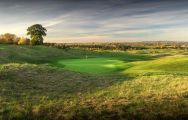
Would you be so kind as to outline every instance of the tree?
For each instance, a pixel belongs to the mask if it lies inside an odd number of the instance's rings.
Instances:
[[[31,41],[30,39],[30,44],[33,45],[39,45],[43,44],[43,36],[46,36],[46,31],[47,33],[46,27],[45,29],[42,25],[38,24],[34,24],[36,25],[31,25],[33,26],[28,27],[27,31],[27,35],[30,35]]]
[[[14,34],[8,33],[4,33],[6,34],[0,35],[0,42],[3,43],[12,44],[16,44],[18,40],[17,36]]]

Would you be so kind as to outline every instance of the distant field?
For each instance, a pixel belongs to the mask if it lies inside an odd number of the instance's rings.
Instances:
[[[5,45],[0,45],[0,119],[5,120],[19,120],[23,119],[28,120],[47,120],[51,119],[60,120],[84,120],[88,119],[111,120],[121,119],[119,120],[133,119],[137,120],[146,119],[148,120],[167,119],[171,120],[176,119],[188,119],[188,50],[168,49],[152,49],[140,50],[118,51],[101,50],[95,51],[91,51],[76,49],[59,49],[51,47],[39,46],[27,46]]]

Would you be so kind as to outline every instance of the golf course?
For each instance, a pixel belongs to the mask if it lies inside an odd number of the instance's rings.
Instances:
[[[188,120],[188,0],[0,0],[0,104],[0,120]]]
[[[188,119],[188,49],[155,49],[133,50],[122,51],[102,50],[90,51],[76,48],[64,49],[60,49],[53,47],[42,46],[12,45],[5,45],[1,44],[0,49],[0,119],[5,120],[79,120],[89,120],[93,119],[106,120],[140,120],[144,119],[149,120],[165,120]]]

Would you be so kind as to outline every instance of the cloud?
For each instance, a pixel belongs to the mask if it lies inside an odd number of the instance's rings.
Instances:
[[[48,34],[47,41],[54,40],[61,42],[61,41],[73,39],[78,42],[79,40],[82,41],[108,41],[117,40],[121,41],[126,40],[136,40],[140,41],[145,40],[155,40],[159,39],[163,40],[170,40],[181,39],[188,40],[188,37],[185,32],[183,32],[188,25],[188,1],[186,0],[118,0],[53,0],[24,1],[22,0],[9,0],[7,1],[0,1],[0,17],[3,19],[0,19],[0,32],[14,32],[21,35],[25,34],[28,26],[38,23],[44,25],[48,30]],[[178,35],[171,35],[174,34],[178,33]]]

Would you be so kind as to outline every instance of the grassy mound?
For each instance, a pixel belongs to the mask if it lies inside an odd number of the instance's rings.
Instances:
[[[176,55],[174,56],[163,57],[155,60],[146,61],[142,62],[138,62],[128,63],[128,64],[133,67],[131,67],[123,72],[126,72],[124,73],[129,72],[135,73],[139,72],[141,73],[150,72],[155,72],[153,73],[158,72],[169,73],[186,74],[188,74],[188,57],[184,55]]]

